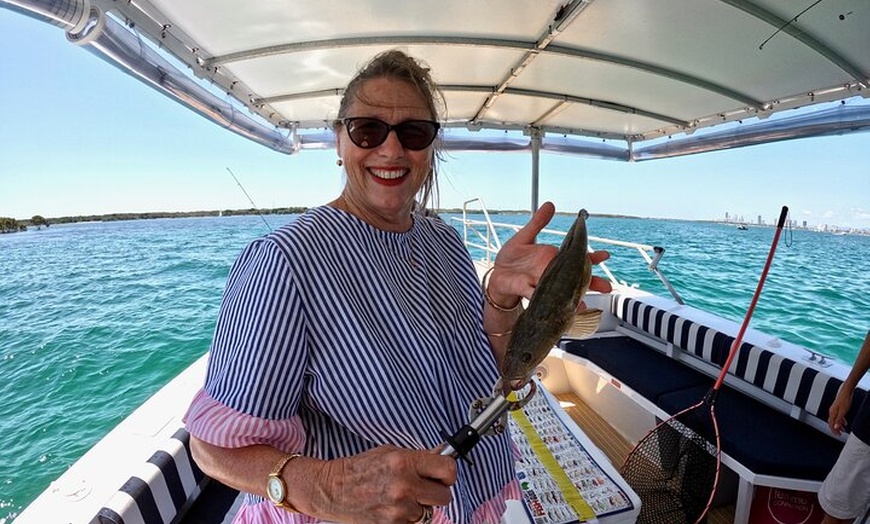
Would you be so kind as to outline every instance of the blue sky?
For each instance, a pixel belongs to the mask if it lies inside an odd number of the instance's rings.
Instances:
[[[226,169],[231,168],[258,207],[313,206],[327,202],[339,193],[344,182],[333,151],[308,152],[290,156],[275,152],[226,131],[182,107],[81,48],[69,44],[60,29],[0,7],[0,216],[22,219],[38,214],[48,217],[125,212],[237,209],[251,206]],[[782,204],[790,206],[792,218],[809,224],[870,229],[870,132],[850,136],[808,139],[636,164],[542,154],[539,200],[553,200],[558,210],[571,212],[583,206],[595,213],[690,219],[719,219],[729,213],[754,221],[758,214],[773,222]],[[440,183],[442,207],[459,207],[464,200],[481,196],[490,209],[528,209],[531,160],[527,154],[452,153],[444,165]]]

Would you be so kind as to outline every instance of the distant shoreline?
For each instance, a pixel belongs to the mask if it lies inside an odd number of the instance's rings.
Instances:
[[[132,220],[229,216],[256,216],[301,214],[307,211],[310,207],[282,207],[267,209],[237,209],[170,212],[115,213],[99,215],[79,215],[56,217],[44,219],[47,225],[94,222],[106,222]],[[656,217],[645,217],[621,214],[602,214],[590,213],[590,216],[598,218],[613,218],[643,220],[663,220],[681,222],[704,223],[713,223],[736,227],[743,222],[716,220],[687,219]],[[515,215],[519,214],[528,215],[529,210],[504,209],[506,210],[486,210],[491,215]],[[820,231],[814,228],[796,226],[792,228],[799,230],[845,234],[844,230]],[[462,214],[462,208],[447,208],[438,210],[438,214]],[[32,223],[30,219],[16,221],[26,227],[41,227]],[[849,234],[870,235],[870,230],[850,230]],[[745,224],[751,228],[766,227],[773,227],[773,224]],[[556,212],[557,215],[568,216],[573,216],[575,212]]]
[[[259,215],[278,215],[301,214],[307,211],[310,207],[283,207],[285,208],[257,209],[207,210],[176,212],[165,212],[161,211],[134,213],[116,213],[97,215],[77,215],[46,218],[46,222],[50,224],[61,224],[87,222],[104,222],[130,220],[203,217]],[[529,214],[529,210],[519,210],[507,209],[505,210],[487,210],[490,215],[501,215]],[[592,216],[602,218],[617,218],[636,219],[653,218],[618,214],[589,214]],[[440,214],[462,214],[462,208],[447,208],[436,210]],[[30,219],[21,219],[17,221],[29,227],[33,225]],[[573,215],[573,212],[557,212],[556,215]],[[655,218],[663,220],[684,220],[682,219],[673,219]]]

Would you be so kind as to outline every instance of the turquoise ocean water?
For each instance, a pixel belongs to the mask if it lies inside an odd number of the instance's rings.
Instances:
[[[230,265],[244,245],[267,230],[259,216],[169,219],[63,225],[0,236],[0,505],[0,524],[5,524],[126,415],[207,350],[221,294]],[[870,323],[870,237],[798,231],[784,233],[751,326],[852,363]],[[724,224],[592,217],[589,223],[591,235],[666,247],[660,267],[687,303],[741,322],[757,284],[775,230],[752,227],[744,232]],[[621,279],[661,295],[668,293],[634,250],[611,248],[610,268]],[[550,226],[566,230],[573,217],[559,215]],[[525,223],[526,216],[494,215],[499,222]],[[273,228],[293,217],[268,216]]]

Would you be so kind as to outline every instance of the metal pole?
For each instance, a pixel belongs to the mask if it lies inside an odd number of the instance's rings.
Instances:
[[[531,213],[537,212],[538,206],[539,174],[540,152],[542,137],[542,132],[537,128],[530,128],[532,163],[531,198]]]
[[[503,395],[496,395],[488,406],[472,421],[463,427],[451,436],[444,435],[446,439],[441,448],[440,456],[460,457],[467,460],[466,455],[477,443],[482,435],[487,432],[500,417],[510,408],[511,404]]]

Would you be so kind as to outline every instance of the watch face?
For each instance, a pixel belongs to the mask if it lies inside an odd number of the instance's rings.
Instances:
[[[283,481],[276,477],[269,477],[267,484],[267,493],[271,501],[276,504],[282,503],[285,497],[285,489]]]

